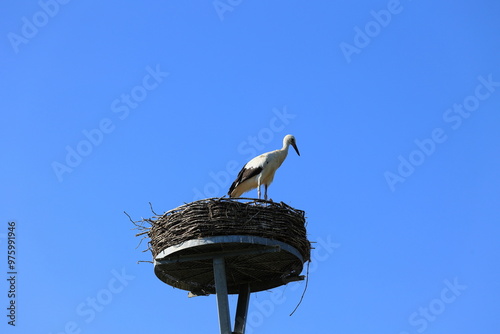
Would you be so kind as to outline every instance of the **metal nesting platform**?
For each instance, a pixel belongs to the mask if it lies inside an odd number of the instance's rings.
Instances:
[[[242,285],[249,285],[251,293],[271,289],[293,281],[302,279],[299,275],[302,271],[304,260],[298,250],[283,242],[262,237],[239,235],[230,236],[218,236],[186,241],[179,245],[169,247],[157,255],[154,262],[154,268],[156,276],[165,283],[180,289],[187,290],[197,295],[208,294],[216,294],[216,288],[213,269],[213,258],[224,257],[228,294],[238,294]]]
[[[278,203],[262,200],[239,198],[241,199],[211,198],[185,204],[163,214],[133,222],[140,231],[137,236],[147,235],[150,239],[148,244],[153,256],[155,275],[163,282],[174,287],[189,291],[195,295],[203,295],[216,294],[221,334],[244,333],[250,296],[251,293],[274,288],[303,278],[300,274],[303,268],[304,263],[310,260],[310,243],[307,239],[305,226],[306,224],[304,211],[293,208],[282,202]],[[239,294],[233,332],[231,326],[228,294]]]
[[[179,245],[169,247],[157,255],[154,262],[155,273],[157,277],[165,283],[181,289],[190,291],[196,295],[216,294],[218,307],[220,329],[222,334],[244,333],[250,296],[250,292],[256,292],[273,288],[295,281],[304,279],[299,275],[302,270],[304,261],[298,250],[284,242],[255,236],[235,235],[210,237],[186,241]],[[231,323],[228,298],[228,294],[239,294],[235,320],[234,332],[231,331]]]

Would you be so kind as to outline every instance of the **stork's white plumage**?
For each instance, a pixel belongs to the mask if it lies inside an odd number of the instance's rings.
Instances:
[[[258,192],[258,198],[261,199],[261,193],[260,189],[261,185],[265,186],[264,200],[267,200],[267,192],[268,186],[272,183],[276,171],[281,165],[287,156],[289,147],[291,144],[300,157],[300,153],[296,145],[295,137],[291,135],[286,135],[283,140],[283,146],[281,149],[265,153],[254,158],[247,163],[241,170],[229,190],[228,195],[233,198],[239,197],[244,193],[256,188]]]

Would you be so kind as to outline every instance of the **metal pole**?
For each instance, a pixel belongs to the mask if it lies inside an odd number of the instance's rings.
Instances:
[[[216,291],[218,310],[220,330],[220,334],[231,334],[231,324],[229,307],[227,285],[225,267],[225,262],[223,257],[214,257],[213,262],[214,275]]]
[[[245,329],[247,318],[248,310],[250,295],[250,286],[251,285],[248,284],[240,286],[240,288],[236,313],[234,333],[237,334],[245,334]]]

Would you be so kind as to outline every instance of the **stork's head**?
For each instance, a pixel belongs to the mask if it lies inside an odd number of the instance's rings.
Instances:
[[[283,142],[284,147],[289,147],[287,146],[292,145],[298,155],[300,156],[300,154],[296,144],[296,140],[294,136],[289,134],[285,136]]]

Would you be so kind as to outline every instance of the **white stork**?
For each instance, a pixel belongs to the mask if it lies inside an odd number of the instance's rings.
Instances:
[[[296,145],[295,137],[291,135],[286,135],[283,140],[283,147],[280,149],[262,154],[250,160],[241,170],[228,191],[228,195],[232,198],[240,197],[244,193],[256,188],[258,192],[258,198],[261,199],[261,193],[260,189],[261,185],[265,186],[264,200],[267,200],[267,191],[268,187],[272,182],[276,171],[281,165],[287,156],[289,147],[291,144],[300,157],[300,153]]]

